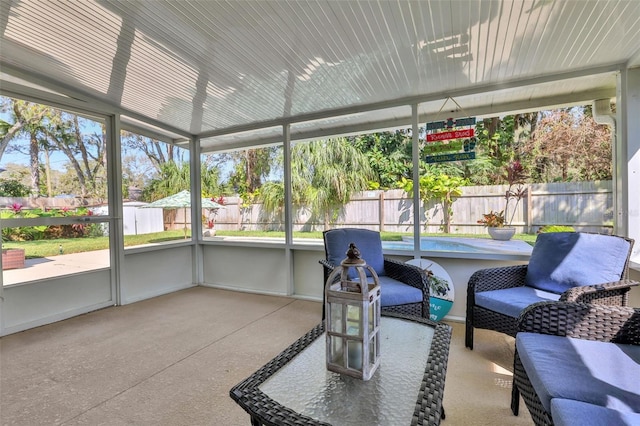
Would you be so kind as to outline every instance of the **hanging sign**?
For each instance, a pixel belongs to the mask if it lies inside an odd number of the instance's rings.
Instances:
[[[427,133],[425,138],[426,144],[424,151],[427,155],[424,160],[428,163],[435,163],[470,160],[475,159],[475,147],[477,140],[475,137],[475,129],[471,127],[461,129],[455,127],[468,126],[473,126],[476,122],[476,117],[469,117],[455,120],[450,118],[445,121],[432,122],[426,124]],[[441,132],[432,132],[439,129],[448,129],[447,131]]]
[[[462,118],[456,119],[450,118],[445,121],[439,121],[428,123],[426,129],[428,131],[437,130],[445,128],[452,129],[450,128],[456,127],[471,126],[476,124],[476,117],[468,117],[466,118]]]
[[[447,140],[465,138],[473,137],[475,134],[475,130],[472,128],[468,129],[451,131],[429,134],[427,134],[426,138],[427,142],[433,142]]]

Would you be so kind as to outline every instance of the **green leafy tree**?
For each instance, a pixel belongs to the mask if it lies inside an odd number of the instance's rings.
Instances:
[[[532,135],[537,127],[539,113],[524,113],[509,116],[488,118],[477,123],[475,131],[477,141],[476,148],[477,156],[475,160],[465,162],[462,166],[465,177],[473,184],[483,185],[504,183],[503,169],[512,161],[519,158],[525,163],[524,158],[527,146],[530,142]]]
[[[434,200],[439,203],[444,214],[443,232],[450,233],[451,218],[453,213],[452,206],[456,199],[462,195],[461,187],[469,183],[464,177],[451,176],[444,174],[422,174],[419,179],[419,196],[426,210],[429,201]],[[401,182],[401,187],[409,194],[413,194],[413,181],[404,178]]]
[[[370,187],[377,189],[388,189],[397,187],[397,183],[403,177],[409,178],[411,176],[412,164],[412,141],[411,134],[406,130],[398,130],[394,132],[383,132],[367,134],[348,138],[353,144],[358,149],[367,157],[370,164],[376,175],[376,179],[370,183]]]
[[[259,190],[270,174],[272,170],[279,162],[281,148],[275,147],[265,147],[267,148],[250,149],[239,151],[230,155],[231,162],[235,163],[235,167],[228,181],[242,199],[245,206],[251,204],[257,196]]]
[[[216,167],[212,167],[201,170],[201,185],[202,195],[209,198],[214,197],[218,197],[224,195],[228,195],[228,188],[221,183],[220,174],[220,170]]]

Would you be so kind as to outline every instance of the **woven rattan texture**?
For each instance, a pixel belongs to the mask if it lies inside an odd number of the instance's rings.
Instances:
[[[516,334],[518,318],[510,317],[475,305],[475,293],[524,286],[527,269],[527,265],[517,265],[515,266],[483,269],[475,272],[470,278],[467,289],[467,298],[465,340],[465,346],[473,350],[474,328],[494,330],[513,336]],[[574,287],[563,293],[560,297],[560,301],[616,306],[628,306],[628,293],[631,287],[639,283],[628,280],[629,257],[635,240],[621,237],[630,243],[629,251],[621,275],[620,281],[589,286]]]
[[[640,309],[627,307],[563,302],[540,302],[527,307],[523,312],[519,319],[517,328],[519,332],[529,332],[624,344],[640,345]],[[516,350],[514,358],[514,370],[513,389],[511,406],[514,414],[518,413],[518,396],[520,393],[536,425],[553,425],[550,414],[545,411],[526,373]]]
[[[297,413],[275,402],[258,389],[258,386],[324,333],[324,322],[310,330],[310,331],[249,377],[230,390],[230,397],[252,416],[252,424],[273,426],[284,425],[327,425],[327,423],[320,422]],[[419,392],[417,396],[415,411],[411,422],[411,426],[436,426],[440,424],[443,411],[442,403],[451,335],[451,327],[443,323],[436,323],[430,320],[419,317],[390,313],[385,316],[413,321],[436,327],[427,363]]]

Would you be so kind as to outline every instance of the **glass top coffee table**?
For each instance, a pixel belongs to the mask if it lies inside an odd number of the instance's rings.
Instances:
[[[326,365],[324,322],[318,325],[249,377],[231,389],[230,396],[251,415],[251,425],[438,425],[444,413],[442,402],[451,334],[451,326],[421,318],[388,313],[383,313],[381,320],[381,365],[368,382],[328,371]]]

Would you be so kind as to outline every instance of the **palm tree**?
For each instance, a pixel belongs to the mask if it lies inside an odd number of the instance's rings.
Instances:
[[[326,139],[305,143],[298,143],[292,148],[291,161],[292,201],[293,205],[308,207],[313,217],[322,217],[325,229],[329,229],[330,225],[340,214],[344,206],[355,192],[366,190],[374,177],[374,173],[365,155],[355,147],[345,138]],[[284,204],[284,190],[282,182],[272,182],[263,186],[260,195],[265,210],[276,214],[282,211]]]
[[[42,105],[20,100],[15,100],[8,98],[2,98],[2,110],[11,112],[12,123],[0,122],[0,158],[11,140],[22,135],[29,137],[29,149],[31,180],[31,196],[37,196],[39,192],[40,177],[39,158],[40,146],[44,129],[43,121],[46,117],[51,115],[51,108]]]
[[[160,167],[160,171],[158,175],[150,181],[143,191],[143,199],[149,201],[154,201],[174,194],[181,191],[190,189],[190,167],[188,162],[184,162],[177,164],[173,161],[163,163]]]

